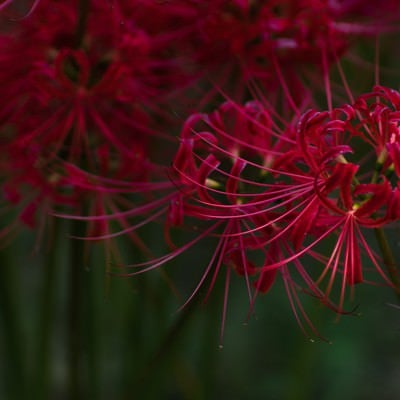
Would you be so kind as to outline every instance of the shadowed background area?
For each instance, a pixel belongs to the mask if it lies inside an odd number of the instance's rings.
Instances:
[[[64,229],[52,242],[51,248],[41,254],[32,254],[34,236],[26,235],[2,252],[1,307],[1,394],[8,399],[38,398],[145,399],[215,399],[220,398],[245,399],[374,399],[378,397],[389,400],[396,397],[400,375],[399,358],[400,310],[389,304],[396,304],[396,297],[387,287],[357,286],[353,306],[358,316],[342,316],[338,322],[336,315],[306,297],[303,302],[313,322],[327,341],[316,338],[312,341],[303,335],[294,318],[282,284],[277,284],[267,296],[260,295],[253,314],[247,322],[249,302],[243,282],[235,278],[231,285],[224,338],[221,347],[219,336],[224,282],[220,282],[205,306],[197,299],[177,313],[181,302],[175,298],[167,281],[159,271],[132,278],[106,278],[102,244],[94,245],[84,264],[80,263],[75,282],[71,283],[69,269],[74,267],[74,260],[70,259],[71,248],[78,243],[66,241],[67,233]],[[182,268],[192,268],[206,260],[207,249],[198,249],[198,253],[181,261],[181,267],[172,265],[166,269],[170,278],[180,286],[194,286],[192,277],[182,278]],[[50,292],[44,293],[44,267],[49,258],[55,263]],[[71,368],[77,372],[71,382]],[[48,355],[40,354],[41,349],[46,349]]]

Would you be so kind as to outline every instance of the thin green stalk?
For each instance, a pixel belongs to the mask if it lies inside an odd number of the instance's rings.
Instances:
[[[81,353],[82,345],[81,340],[82,334],[81,329],[82,317],[81,308],[83,293],[82,289],[83,259],[83,241],[74,239],[71,241],[69,275],[68,299],[67,310],[68,319],[67,334],[67,357],[68,395],[70,400],[78,400],[82,398],[82,383],[81,379],[82,375],[81,366]],[[79,221],[72,221],[72,234],[77,237],[82,236],[81,227],[82,223]]]
[[[149,289],[148,276],[144,275],[140,275],[134,280],[134,286],[132,280],[124,280],[114,278],[111,282],[111,297],[114,302],[118,299],[118,304],[121,304],[122,315],[115,322],[117,323],[122,336],[123,345],[120,346],[121,356],[121,364],[119,367],[121,371],[119,387],[121,387],[120,398],[129,398],[129,394],[133,392],[139,395],[138,386],[132,377],[138,376],[141,370],[141,366],[146,362],[146,354],[153,335],[148,337],[152,329],[149,329],[149,322],[148,318],[153,316],[145,297]]]
[[[54,312],[56,300],[55,301],[57,279],[56,275],[58,268],[58,260],[60,255],[59,242],[61,224],[57,220],[54,226],[54,235],[52,241],[50,250],[45,256],[45,261],[43,271],[43,283],[40,300],[40,307],[38,319],[37,336],[37,349],[35,360],[37,367],[34,373],[34,384],[36,388],[36,398],[39,400],[48,399],[50,386],[52,381],[51,370],[51,354],[50,350],[51,348]]]
[[[100,367],[101,369],[99,334],[100,329],[99,314],[99,307],[104,297],[104,270],[103,265],[104,261],[95,259],[90,261],[91,268],[84,271],[85,307],[85,355],[87,360],[88,376],[88,397],[92,400],[96,400],[100,398],[101,391],[100,388]],[[101,255],[100,248],[94,247],[94,254]]]
[[[219,290],[218,295],[211,299],[209,303],[207,303],[205,312],[203,312],[204,316],[204,320],[202,324],[201,334],[199,338],[199,354],[197,363],[198,367],[199,379],[201,380],[202,394],[201,398],[207,399],[212,398],[215,392],[217,377],[215,372],[220,358],[224,351],[217,347],[220,342],[221,314],[221,303],[223,296],[222,290]]]
[[[101,394],[100,385],[100,369],[99,352],[100,348],[99,341],[99,306],[101,302],[103,290],[103,270],[100,263],[90,263],[97,265],[94,269],[86,268],[86,263],[90,262],[84,255],[85,242],[81,240],[72,240],[71,245],[68,309],[68,357],[67,362],[69,395],[71,400],[78,400],[82,398],[99,399]],[[85,233],[85,226],[79,221],[73,221],[72,228],[73,236],[83,237]]]
[[[2,252],[2,265],[0,265],[0,325],[3,341],[4,360],[6,366],[4,379],[7,395],[6,399],[14,400],[25,399],[26,380],[25,351],[24,347],[25,341],[23,337],[23,327],[20,319],[22,314],[18,306],[18,302],[20,298],[20,291],[18,285],[19,278],[17,274],[16,266],[10,260],[9,254],[10,248]]]
[[[393,284],[396,295],[400,301],[400,279],[398,271],[397,264],[392,251],[389,244],[384,231],[382,228],[377,228],[373,231],[375,231],[375,235],[380,249],[382,254],[383,260],[388,272],[390,280]]]
[[[143,385],[146,387],[154,369],[158,365],[162,363],[170,355],[174,353],[176,344],[181,336],[183,330],[198,304],[198,299],[194,298],[183,310],[181,310],[173,324],[168,331],[159,345],[153,357],[143,370],[141,375],[139,376],[138,385]]]

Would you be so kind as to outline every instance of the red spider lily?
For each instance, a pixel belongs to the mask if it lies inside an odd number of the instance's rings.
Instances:
[[[197,183],[196,196],[189,196],[185,214],[205,219],[228,221],[236,218],[242,226],[235,232],[223,232],[224,237],[246,239],[245,249],[264,252],[266,261],[262,267],[253,270],[261,275],[255,284],[257,289],[269,290],[279,270],[284,279],[292,302],[298,289],[302,288],[337,312],[343,313],[346,288],[364,281],[361,254],[366,254],[386,284],[392,284],[380,266],[380,261],[364,238],[364,230],[382,227],[397,217],[395,209],[398,202],[398,193],[384,176],[364,172],[366,167],[347,161],[346,157],[353,160],[360,156],[359,146],[364,144],[362,158],[366,155],[363,129],[370,133],[367,123],[356,106],[347,106],[327,112],[320,113],[312,111],[305,114],[299,122],[296,143],[288,136],[268,142],[271,131],[271,120],[266,112],[260,121],[247,111],[231,104],[202,119],[215,133],[191,126],[184,131],[178,170],[186,183]],[[274,176],[269,190],[258,187],[258,183],[243,176],[244,168],[250,165]],[[307,254],[326,263],[319,278],[307,271],[299,261]],[[326,240],[337,235],[337,241],[330,257],[325,258],[312,250]],[[340,273],[342,277],[339,302],[335,304],[330,299],[334,283]],[[231,124],[232,137],[227,132],[222,110],[230,112],[235,109],[240,116],[226,120]],[[267,145],[265,149],[252,145],[252,129],[259,133],[258,137]],[[304,285],[297,284],[291,277],[289,262],[300,275]],[[397,113],[393,113],[391,123],[379,124],[385,133],[398,119]],[[264,152],[272,162],[260,166],[255,162]],[[297,299],[293,305],[298,308],[310,327],[314,329]],[[224,166],[224,159],[229,159],[233,168],[228,172]],[[236,193],[237,187],[253,188],[247,193]],[[329,273],[329,278],[325,291],[320,288]],[[241,177],[234,173],[235,166],[241,167]],[[375,145],[370,151],[382,159]],[[243,260],[248,260],[247,252],[243,249]],[[189,206],[195,200],[200,206]],[[363,175],[355,176],[362,167]],[[396,141],[391,133],[391,142]],[[193,119],[197,124],[201,118]],[[248,158],[242,158],[241,154],[246,154]]]
[[[372,2],[353,2],[349,5],[335,2],[317,0],[255,1],[230,1],[222,0],[202,2],[190,2],[178,0],[171,2],[155,2],[143,1],[133,4],[123,1],[112,1],[117,21],[126,24],[134,22],[153,38],[152,45],[176,55],[186,71],[198,78],[206,78],[206,85],[211,81],[213,87],[200,102],[201,109],[208,104],[221,88],[237,101],[247,100],[247,92],[255,90],[253,86],[254,81],[269,92],[270,102],[278,101],[283,92],[291,113],[309,96],[306,80],[301,71],[312,69],[314,75],[322,76],[328,74],[329,66],[350,48],[355,38],[374,36],[395,29],[400,16],[400,10],[395,1],[390,1],[379,9],[380,21],[375,21]],[[193,89],[186,100],[196,107],[193,111],[199,111],[198,95],[193,98]],[[200,86],[204,88],[204,79],[200,79]]]
[[[170,175],[174,186],[159,188],[149,182],[147,186],[138,185],[137,189],[143,195],[154,193],[156,198],[125,212],[116,212],[110,216],[71,217],[90,221],[121,220],[126,224],[125,218],[141,217],[139,221],[118,232],[87,239],[96,240],[135,231],[145,224],[164,218],[166,239],[172,251],[168,254],[131,267],[140,269],[126,275],[133,275],[155,269],[191,249],[195,244],[209,236],[216,238],[217,243],[215,251],[188,301],[194,297],[209,277],[210,283],[207,299],[221,271],[225,271],[226,288],[225,299],[227,295],[232,268],[245,279],[252,309],[257,293],[269,291],[278,274],[283,277],[291,301],[315,332],[297,298],[297,290],[304,284],[316,297],[323,299],[323,294],[297,260],[300,256],[284,242],[288,240],[301,243],[300,239],[307,229],[302,229],[302,222],[316,214],[319,206],[318,196],[315,192],[315,179],[295,164],[299,154],[291,125],[281,132],[267,110],[258,103],[252,102],[242,107],[228,102],[210,115],[197,114],[188,119],[182,131],[180,147],[175,157]],[[171,227],[182,226],[189,232],[195,232],[195,237],[180,246],[174,243]],[[283,253],[290,254],[303,283],[297,283],[285,262],[281,261]],[[254,284],[256,291],[252,294],[250,277],[259,274]],[[226,129],[232,126],[236,128],[231,137]],[[256,267],[256,260],[265,259],[261,267]],[[270,268],[270,262],[275,262],[276,266]],[[335,156],[326,157],[327,163]],[[335,307],[326,299],[328,306]],[[224,301],[224,316],[227,305]],[[159,189],[166,190],[163,195]]]
[[[328,299],[338,275],[342,275],[338,308],[342,311],[346,288],[364,281],[361,255],[363,251],[386,284],[392,285],[381,267],[379,258],[375,255],[364,236],[364,230],[381,228],[396,218],[397,191],[385,176],[394,162],[391,158],[391,141],[396,142],[396,131],[398,112],[387,104],[387,90],[375,91],[375,102],[367,106],[366,100],[373,97],[368,94],[358,99],[353,107],[348,106],[325,113],[309,112],[305,114],[299,125],[298,134],[299,145],[302,155],[302,160],[316,180],[315,192],[319,200],[313,211],[312,222],[302,223],[300,241],[294,242],[299,254],[312,254],[312,247],[323,242],[329,236],[338,235],[330,257],[323,259],[325,264],[323,271],[316,281],[320,285],[324,279],[328,280],[325,295]],[[375,168],[371,171],[370,164],[363,165],[363,161],[372,157],[376,158]],[[289,258],[264,268],[267,270],[293,259]]]
[[[2,177],[9,198],[18,203],[11,194],[19,192],[24,199],[27,192],[36,192],[35,204],[48,204],[45,215],[51,210],[65,206],[63,185],[67,185],[70,194],[86,203],[88,197],[63,165],[55,167],[55,163],[62,161],[73,163],[86,170],[118,179],[126,178],[144,181],[151,168],[149,142],[155,137],[170,138],[170,134],[159,135],[150,125],[149,113],[153,116],[152,120],[161,119],[158,110],[163,94],[167,95],[170,88],[176,89],[183,78],[178,65],[164,47],[162,51],[153,36],[139,28],[130,15],[125,15],[126,23],[121,26],[116,14],[107,2],[92,2],[84,33],[78,38],[80,18],[79,2],[52,2],[42,0],[33,15],[9,26],[7,30],[0,34],[0,83],[2,90],[0,124],[5,162]],[[100,206],[105,199],[92,184],[93,194],[90,205],[85,207],[99,212],[109,208]],[[29,206],[30,212],[23,212],[20,217],[32,224],[45,218],[39,214],[40,207]],[[40,172],[34,167],[34,173],[22,176],[21,164],[30,170],[29,163],[40,166]],[[106,228],[99,223],[92,227],[92,235],[107,234]],[[62,186],[53,182],[54,175],[65,174]],[[18,155],[15,160],[8,160],[6,152]],[[33,153],[25,160],[21,155],[33,149]],[[96,194],[103,199],[92,201]]]
[[[354,185],[353,179],[358,168],[352,164],[338,164],[334,172],[327,182],[327,186],[330,190],[339,189],[340,195],[334,200],[328,197],[326,193],[320,197],[323,204],[329,212],[324,218],[321,214],[319,223],[324,224],[328,227],[340,221],[340,230],[333,250],[318,281],[321,282],[325,276],[330,275],[329,282],[325,293],[328,298],[332,288],[337,274],[342,274],[339,309],[342,309],[346,287],[359,283],[364,282],[361,254],[361,248],[387,284],[392,285],[380,265],[379,259],[375,255],[364,237],[363,229],[383,227],[388,221],[385,211],[385,217],[378,218],[378,212],[390,202],[392,190],[388,181],[384,180],[382,184],[366,184]]]
[[[137,152],[147,151],[145,144],[149,137],[155,134],[149,127],[148,111],[157,111],[157,103],[170,87],[177,88],[183,77],[173,59],[164,56],[147,33],[137,28],[132,21],[121,26],[110,9],[100,2],[92,2],[85,35],[79,50],[74,35],[78,21],[77,6],[72,1],[69,5],[59,2],[50,5],[43,0],[32,17],[16,25],[14,31],[0,37],[2,48],[0,81],[8,101],[3,103],[0,118],[2,124],[16,125],[22,133],[17,141],[42,143],[52,153],[70,161],[78,161],[82,156],[92,168],[96,162],[90,159],[92,149],[101,144],[107,143],[118,152],[123,152],[134,158]]]
[[[399,133],[400,121],[400,94],[396,90],[380,86],[376,86],[372,92],[363,95],[358,98],[355,104],[355,109],[360,115],[359,122],[357,127],[364,140],[370,144],[375,150],[378,166],[381,173],[385,174],[390,173],[391,169],[395,168],[397,176],[399,176],[399,141],[400,137]]]
[[[313,69],[314,75],[322,76],[328,74],[329,66],[348,50],[356,37],[372,36],[395,29],[400,13],[399,7],[394,0],[380,10],[381,19],[378,24],[371,11],[372,1],[366,5],[354,1],[350,8],[343,4],[334,2],[317,0],[293,0],[260,2],[219,0],[208,3],[206,8],[202,2],[192,3],[192,7],[197,14],[197,20],[192,22],[193,13],[188,12],[189,24],[198,28],[183,39],[185,51],[189,53],[208,78],[219,87],[223,88],[236,100],[242,102],[245,98],[245,93],[254,80],[268,92],[280,93],[282,88],[293,112],[307,94],[307,85],[301,71]],[[270,99],[275,96],[271,94]]]
[[[164,223],[165,240],[172,251],[160,257],[153,257],[148,261],[130,266],[136,270],[125,275],[133,275],[156,269],[191,249],[202,240],[212,236],[216,241],[215,249],[198,283],[187,301],[191,300],[209,279],[207,299],[219,274],[225,273],[224,321],[232,269],[245,279],[251,310],[258,293],[270,290],[278,276],[282,278],[295,315],[302,327],[305,323],[313,333],[318,334],[300,302],[299,292],[308,293],[336,312],[344,313],[345,292],[356,284],[366,280],[362,257],[363,252],[369,258],[385,283],[391,284],[380,266],[380,261],[365,239],[363,231],[384,226],[398,217],[397,207],[400,197],[397,190],[386,175],[390,168],[382,169],[378,175],[368,171],[366,165],[357,162],[361,152],[373,142],[366,140],[367,124],[366,102],[358,101],[352,106],[347,105],[329,112],[310,111],[304,114],[294,130],[295,120],[285,123],[276,118],[273,113],[258,102],[251,102],[242,107],[229,101],[210,114],[195,114],[186,121],[180,136],[180,145],[168,174],[170,181],[156,181],[150,176],[141,181],[132,182],[132,187],[112,179],[74,178],[76,186],[90,188],[94,186],[108,198],[118,192],[132,192],[133,209],[119,211],[120,204],[101,208],[95,212],[111,211],[112,215],[94,215],[90,217],[68,216],[102,226],[106,221],[117,220],[122,230],[112,233],[109,228],[86,239],[91,240],[110,238],[127,233],[135,233],[143,226],[153,222]],[[317,253],[320,246],[333,238],[337,239],[329,257]],[[173,232],[175,228],[185,229],[188,239],[183,243],[177,243]],[[305,256],[324,263],[322,270],[314,260],[313,267],[306,267]],[[339,301],[333,301],[336,284],[340,280]],[[370,153],[379,158],[383,150],[377,151],[374,143]],[[394,112],[390,126],[395,123],[397,116]]]
[[[216,1],[208,11],[198,2],[174,2],[159,7],[158,24],[151,24],[149,10],[155,11],[155,2],[144,2],[141,11],[124,1],[109,4],[93,1],[84,35],[77,40],[75,33],[79,12],[69,5],[58,2],[51,13],[47,1],[43,0],[34,14],[41,18],[24,22],[1,41],[0,78],[5,94],[0,113],[0,128],[8,148],[18,152],[25,148],[38,150],[32,163],[41,162],[46,173],[43,181],[19,179],[19,167],[6,159],[4,180],[8,200],[17,204],[21,185],[37,188],[52,182],[55,170],[63,175],[51,191],[40,190],[36,202],[51,198],[51,208],[69,218],[88,222],[87,241],[109,240],[125,233],[150,256],[148,261],[133,265],[133,275],[155,269],[188,251],[205,238],[215,239],[214,251],[188,301],[209,281],[208,298],[220,274],[225,276],[224,322],[232,270],[245,281],[251,310],[258,293],[270,291],[278,276],[282,278],[296,317],[316,332],[300,302],[298,292],[307,292],[337,312],[343,312],[346,289],[365,280],[365,269],[361,255],[366,254],[385,281],[389,282],[379,265],[379,259],[367,244],[363,231],[380,227],[398,218],[400,155],[398,144],[398,93],[380,87],[360,98],[354,104],[323,112],[310,111],[300,116],[309,99],[301,89],[298,98],[292,98],[287,82],[298,81],[292,70],[305,62],[322,66],[323,73],[350,46],[350,35],[380,32],[382,27],[348,23],[345,8],[329,2],[301,1],[258,3]],[[189,83],[183,65],[183,48],[195,61],[188,67],[188,76],[200,65],[222,93],[234,77],[233,71],[241,71],[240,93],[253,78],[267,82],[270,92],[242,106],[229,100],[209,114],[194,113],[185,123],[170,169],[152,163],[152,139],[161,137],[150,125],[149,115],[160,119],[160,105],[171,89],[179,89]],[[169,252],[157,258],[140,239],[139,229],[152,223],[162,224]],[[377,164],[375,173],[361,160],[359,147],[368,147]],[[330,256],[325,257],[317,252],[331,238],[337,239]],[[282,112],[272,107],[282,95],[276,86],[282,86],[284,101],[291,105]],[[27,223],[34,224],[32,208],[30,204],[20,216]],[[323,267],[306,267],[305,256],[325,263]],[[336,281],[340,286],[339,302],[332,300]],[[174,234],[178,228],[186,233],[182,242]],[[22,40],[28,33],[32,36],[31,47]],[[369,10],[359,5],[362,15],[369,19]],[[62,196],[66,191],[75,200],[68,203]],[[58,211],[64,205],[70,205],[73,211]],[[227,71],[226,82],[217,76]],[[294,111],[294,118],[286,118],[287,111]],[[26,49],[26,60],[20,57]]]
[[[111,212],[111,215],[93,215],[89,217],[69,215],[63,217],[88,221],[90,227],[99,226],[103,230],[84,239],[89,240],[109,239],[122,234],[134,233],[145,224],[164,218],[166,242],[171,249],[170,253],[141,264],[134,265],[137,271],[127,275],[133,275],[157,268],[183,253],[189,251],[193,246],[206,237],[215,237],[217,242],[214,253],[201,278],[188,301],[194,297],[206,280],[210,279],[208,296],[215,284],[218,275],[225,269],[226,290],[228,290],[231,271],[232,267],[239,275],[244,277],[251,302],[253,297],[251,293],[250,276],[254,274],[256,267],[248,256],[249,252],[257,252],[259,246],[258,230],[253,231],[254,219],[264,211],[260,208],[268,201],[263,200],[264,195],[261,191],[272,186],[254,181],[245,175],[246,159],[237,156],[242,153],[259,154],[259,160],[272,163],[271,155],[264,160],[262,149],[257,149],[257,129],[265,137],[272,134],[272,129],[262,125],[268,119],[267,112],[263,112],[260,105],[251,102],[243,108],[227,103],[221,107],[220,111],[210,116],[197,114],[188,119],[182,131],[180,146],[173,162],[172,169],[168,174],[171,180],[166,182],[150,180],[132,182],[129,186],[112,179],[95,178],[76,169],[69,167],[70,180],[73,185],[100,195],[109,204],[100,211]],[[228,145],[226,151],[218,144],[230,144],[227,135],[220,134],[222,121],[234,114],[238,120],[242,119],[242,137],[231,137],[236,147],[233,153]],[[195,234],[194,238],[178,246],[173,238],[172,227],[184,227],[187,231]],[[117,192],[133,194],[132,201],[138,203],[130,210],[118,211]],[[120,224],[121,230],[111,234],[107,224],[109,220],[115,220]],[[261,164],[254,163],[249,168],[264,171],[269,170]],[[256,188],[255,194],[250,190],[247,194],[240,186],[250,188],[253,183]],[[266,283],[257,285],[257,291],[267,291]],[[293,139],[281,137],[284,142],[294,143]],[[247,144],[251,134],[256,142]],[[208,127],[209,132],[198,130],[202,127]],[[280,135],[275,134],[274,143]],[[272,156],[279,150],[271,151]],[[247,230],[252,230],[251,234],[247,234]],[[248,118],[247,129],[245,123]],[[127,202],[123,206],[129,206]]]
[[[221,235],[221,241],[226,247],[217,248],[217,253],[225,251],[224,261],[229,260],[229,248],[231,244],[240,250],[233,253],[235,263],[239,259],[245,271],[251,265],[246,277],[255,274],[259,275],[254,284],[256,291],[252,296],[251,308],[258,291],[268,292],[278,275],[282,277],[296,317],[301,325],[302,318],[316,335],[315,329],[301,305],[298,295],[299,290],[310,293],[337,313],[345,313],[343,306],[344,292],[338,305],[329,298],[331,287],[325,292],[319,287],[320,281],[301,262],[301,258],[307,253],[320,260],[313,248],[336,233],[345,223],[346,209],[336,217],[328,209],[326,202],[329,194],[338,188],[337,181],[344,185],[344,176],[338,172],[342,164],[337,162],[352,151],[347,141],[337,142],[346,126],[353,132],[351,121],[355,114],[351,107],[344,107],[331,113],[307,113],[299,123],[298,139],[293,138],[293,129],[290,124],[279,134],[271,127],[276,125],[267,110],[257,103],[250,103],[243,108],[228,102],[209,116],[193,116],[182,132],[181,147],[173,167],[181,177],[181,183],[194,186],[195,192],[191,192],[180,206],[182,217],[207,220],[211,222],[218,221],[226,226]],[[364,202],[354,211],[351,205],[351,215],[358,220],[351,227],[351,246],[347,247],[346,285],[352,285],[360,279],[360,266],[355,232],[359,235],[361,227],[373,227],[380,226],[388,221],[385,213],[381,218],[372,220],[368,217],[378,211],[392,196],[387,182],[383,185],[360,185],[353,194]],[[387,283],[389,282],[362,236],[362,245]],[[265,256],[261,268],[250,262],[252,253]],[[344,190],[337,201],[340,205],[350,195]],[[343,119],[328,121],[331,114]],[[215,267],[215,275],[221,270],[219,262]],[[256,180],[267,176],[267,183]],[[209,264],[205,276],[213,266]],[[237,221],[233,231],[232,221]],[[328,262],[327,269],[333,265]]]

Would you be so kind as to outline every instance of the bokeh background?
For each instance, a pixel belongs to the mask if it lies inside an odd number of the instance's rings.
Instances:
[[[195,301],[177,313],[182,301],[174,296],[169,280],[182,287],[194,287],[193,270],[194,263],[206,262],[209,248],[201,248],[176,265],[135,278],[106,277],[102,244],[95,245],[82,262],[82,251],[73,257],[75,245],[82,250],[82,244],[69,240],[67,225],[61,232],[39,251],[34,251],[35,235],[27,233],[2,252],[1,300],[1,398],[98,399],[275,399],[279,400],[396,399],[399,392],[400,369],[399,364],[400,309],[396,308],[396,296],[389,288],[364,285],[357,287],[353,303],[357,315],[339,317],[305,296],[304,304],[315,325],[326,340],[307,338],[301,331],[294,318],[282,283],[277,284],[268,295],[259,297],[253,315],[248,319],[249,302],[243,282],[234,278],[230,291],[224,338],[221,346],[219,335],[221,326],[223,282],[219,282],[208,302]],[[45,363],[46,355],[39,353],[43,340],[49,341],[48,352],[49,363]],[[46,268],[53,268],[50,286],[46,286]],[[71,364],[78,372],[75,382],[69,379]],[[127,243],[126,257],[137,257]],[[78,354],[71,355],[70,348],[79,349]],[[399,231],[394,228],[392,237],[398,237]],[[400,245],[398,240],[392,243],[397,250]],[[71,277],[71,269],[76,269],[75,278]]]
[[[128,278],[110,275],[107,253],[103,243],[88,244],[71,238],[71,232],[83,229],[75,223],[59,219],[38,246],[37,232],[26,229],[7,246],[1,246],[0,271],[0,399],[115,400],[147,399],[186,400],[214,399],[285,400],[334,400],[341,399],[364,400],[394,400],[400,397],[400,310],[395,292],[388,288],[374,285],[359,285],[349,306],[354,315],[338,316],[304,295],[303,303],[323,339],[304,335],[295,320],[282,283],[278,282],[266,296],[260,295],[250,316],[248,296],[242,278],[232,277],[223,341],[220,340],[224,279],[219,279],[216,287],[206,304],[202,302],[206,289],[185,308],[179,309],[202,274],[197,265],[206,265],[213,250],[213,243],[204,241],[194,249],[163,268],[144,275]],[[347,78],[355,93],[370,90],[375,80],[374,72],[376,43],[364,43],[352,51],[343,62]],[[399,85],[399,35],[395,33],[381,41],[378,49],[381,82],[396,89]],[[121,238],[119,245],[124,263],[140,262],[143,257],[128,240]],[[392,248],[398,260],[400,256],[400,228],[395,226],[389,229]],[[158,245],[160,232],[149,229],[143,235],[146,241]],[[338,99],[345,95],[341,89],[334,86]],[[7,225],[9,216],[1,215],[3,226]],[[325,97],[321,90],[321,103],[324,107]],[[376,248],[373,236],[367,239]],[[332,85],[337,80],[332,71]]]

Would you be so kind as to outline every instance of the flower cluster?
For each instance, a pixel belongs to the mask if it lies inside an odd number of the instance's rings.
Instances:
[[[65,217],[90,222],[86,240],[110,240],[126,233],[148,255],[152,252],[139,236],[140,228],[152,223],[163,226],[168,253],[134,266],[133,275],[158,268],[210,237],[215,240],[214,251],[188,301],[192,299],[207,281],[211,292],[219,275],[225,275],[224,315],[232,271],[245,280],[251,310],[258,294],[268,292],[278,277],[282,279],[296,318],[316,332],[300,302],[299,293],[308,293],[339,314],[345,312],[346,292],[360,282],[373,281],[363,263],[366,257],[384,284],[397,286],[392,273],[388,274],[366,236],[368,229],[377,232],[400,218],[400,93],[377,85],[372,91],[335,108],[328,92],[328,111],[319,110],[313,90],[317,81],[328,89],[329,70],[359,40],[393,31],[400,18],[398,1],[388,1],[378,7],[373,1],[286,0],[282,1],[158,1],[90,0],[60,1],[36,0],[23,20],[11,21],[0,33],[0,150],[1,176],[4,211],[16,210],[18,217],[0,232],[3,241],[21,223],[37,229],[49,214],[60,213]],[[177,139],[174,112],[182,116],[185,121]],[[0,6],[2,13],[13,2],[7,1]],[[175,232],[184,232],[185,241],[177,238]],[[113,221],[119,223],[119,231],[111,228]]]
[[[309,110],[286,124],[279,123],[268,108],[257,100],[241,106],[229,100],[209,114],[193,114],[185,123],[180,136],[180,144],[164,182],[159,181],[145,187],[137,183],[144,201],[130,210],[103,217],[69,217],[92,220],[116,219],[127,225],[126,218],[136,217],[140,220],[115,235],[134,231],[151,222],[163,223],[166,241],[171,249],[169,253],[141,264],[134,264],[125,275],[133,275],[155,269],[191,249],[201,240],[211,237],[215,238],[215,248],[199,282],[188,299],[192,299],[207,280],[211,291],[219,274],[225,274],[227,295],[232,271],[244,278],[252,308],[256,295],[269,291],[279,275],[283,281],[294,312],[301,325],[303,320],[316,332],[303,309],[298,296],[299,292],[308,293],[338,313],[345,313],[346,292],[361,282],[380,282],[391,287],[394,283],[367,239],[368,230],[378,231],[399,219],[399,162],[400,92],[377,86],[372,92],[362,95],[353,103],[328,111]],[[173,238],[175,228],[185,229],[187,241],[177,244]],[[369,269],[372,264],[376,276]]]
[[[25,223],[28,204],[30,226],[34,225],[34,209],[48,203],[46,215],[51,208],[65,204],[64,196],[69,204],[75,203],[78,209],[89,193],[76,184],[77,177],[73,165],[109,177],[137,179],[150,173],[148,158],[150,142],[159,136],[152,121],[166,120],[159,109],[165,97],[185,83],[185,74],[175,61],[175,55],[169,55],[165,44],[160,44],[156,33],[144,31],[127,12],[132,10],[123,10],[129,22],[122,24],[121,10],[103,1],[91,2],[89,10],[82,2],[46,1],[42,0],[30,17],[16,22],[0,36],[1,64],[0,81],[2,92],[0,119],[1,126],[3,175],[6,199],[17,205],[21,218]],[[96,192],[93,202],[99,204],[99,198]]]

